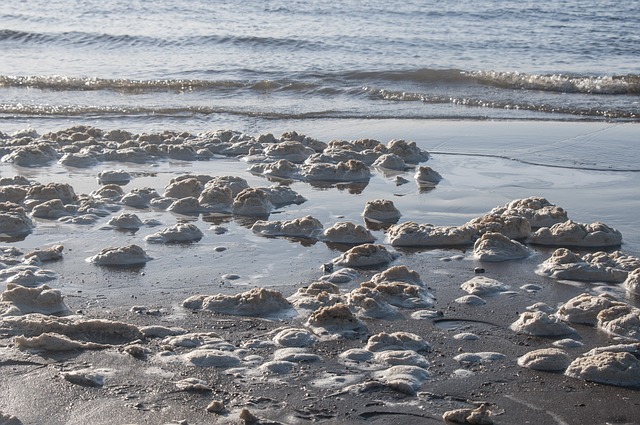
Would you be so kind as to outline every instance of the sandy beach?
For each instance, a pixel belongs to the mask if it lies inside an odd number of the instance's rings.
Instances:
[[[140,128],[81,128],[62,134],[63,128],[42,128],[1,138],[3,186],[4,213],[25,214],[33,225],[26,233],[3,238],[3,270],[4,289],[0,312],[1,424],[323,423],[444,423],[443,414],[459,409],[477,410],[480,417],[456,423],[537,424],[634,424],[640,414],[638,295],[630,286],[632,272],[619,265],[595,268],[616,278],[558,278],[539,270],[562,247],[585,265],[595,252],[622,254],[629,265],[640,256],[640,173],[636,124],[519,121],[303,120],[277,123],[273,128],[246,128],[223,135],[210,128],[167,128],[171,133]],[[539,231],[530,218],[511,212],[489,223],[468,224],[507,204],[532,197],[544,199],[583,227],[600,221],[599,234],[621,235],[621,242],[545,244],[531,237]],[[629,320],[612,328],[604,318],[589,324],[555,317],[562,305],[583,294],[628,310]],[[593,349],[617,345],[606,352],[626,353],[634,361],[619,382],[607,375],[577,377],[567,373]],[[357,244],[330,242],[325,231],[341,221],[366,227],[377,251],[390,256],[378,262],[362,254],[353,264],[344,259]],[[407,222],[467,232],[469,239],[459,243],[397,245],[390,236]],[[486,233],[498,233],[524,248],[521,258],[482,262],[473,243]],[[521,358],[534,350],[558,348],[567,364],[542,371],[523,366]],[[513,326],[528,313],[546,314],[572,330],[550,334]],[[362,216],[367,204],[375,200],[391,201],[400,214],[396,221],[371,223]],[[134,255],[128,251],[106,266],[96,258],[103,249],[138,245],[147,257],[125,265]],[[407,163],[402,170],[359,164],[392,150]],[[312,216],[319,223],[305,236],[285,234],[281,224]],[[237,205],[238,195],[227,181],[210,183],[223,176],[243,179],[255,204]],[[99,175],[116,170],[129,175],[108,196]],[[17,150],[42,143],[52,154],[40,163]],[[256,171],[287,157],[288,177]],[[439,174],[441,181],[422,183],[414,176],[426,165]],[[63,299],[50,311],[42,295],[43,283]],[[140,225],[120,228],[111,221],[125,213],[137,216]],[[345,178],[335,169],[338,158],[354,154]],[[46,196],[49,183],[73,188],[73,195],[63,200],[61,186]],[[30,253],[60,245],[64,247],[35,261]],[[355,140],[377,140],[376,148],[364,153]],[[290,192],[264,195],[268,187],[285,188]],[[473,280],[483,288],[474,292],[463,285]],[[393,150],[394,138],[409,145]],[[62,200],[44,212],[42,203]],[[259,220],[271,233],[257,232]],[[13,295],[18,285],[31,293]],[[250,208],[267,208],[258,213],[245,213]],[[315,164],[304,161],[324,153]],[[291,140],[290,150],[276,149]],[[399,276],[384,276],[391,267]],[[168,238],[168,227],[180,234]]]

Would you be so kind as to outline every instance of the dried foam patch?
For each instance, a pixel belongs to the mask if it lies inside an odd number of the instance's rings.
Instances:
[[[603,352],[600,353],[575,359],[568,367],[565,372],[566,376],[604,384],[625,387],[640,387],[640,360],[632,354],[625,352]]]
[[[476,295],[465,295],[467,296],[460,297],[454,300],[454,302],[461,304],[463,304],[473,306],[477,306],[486,304],[486,301],[480,297]]]
[[[391,389],[404,394],[415,395],[425,381],[427,381],[430,377],[429,372],[422,368],[417,366],[405,365],[397,365],[381,371],[374,372],[374,378],[382,382]]]
[[[143,248],[134,244],[123,246],[124,247],[110,247],[102,250],[94,256],[88,258],[87,261],[98,265],[121,266],[143,264],[153,259],[147,255]]]
[[[16,347],[22,350],[45,351],[70,351],[82,349],[101,349],[110,347],[111,345],[73,340],[67,336],[48,332],[33,337],[15,336],[14,341]]]
[[[353,290],[348,294],[348,300],[347,302],[349,306],[356,309],[358,316],[369,318],[386,319],[394,319],[398,317],[399,313],[397,309],[384,299],[383,295],[378,291],[374,289],[365,287],[361,287]]]
[[[165,345],[169,345],[174,347],[193,348],[205,348],[229,351],[233,351],[236,347],[223,339],[215,333],[211,332],[192,332],[179,335],[165,337],[162,342]]]
[[[191,309],[200,309],[235,315],[250,316],[295,315],[295,311],[291,303],[284,298],[280,292],[273,290],[262,288],[254,288],[246,292],[235,295],[228,295],[220,294],[208,296],[202,295],[193,296],[187,299],[183,303],[183,307]]]
[[[622,234],[617,230],[612,228],[601,222],[597,222],[589,224],[585,224],[577,223],[570,220],[562,223],[557,223],[550,227],[543,227],[539,229],[529,237],[528,242],[533,244],[551,246],[603,247],[617,246],[622,243]]]
[[[555,348],[546,348],[544,349],[534,350],[518,358],[517,363],[522,367],[543,371],[560,371],[565,370],[567,366],[572,362],[569,356],[565,351]]]
[[[442,417],[445,423],[466,424],[491,425],[495,422],[491,419],[492,413],[488,408],[486,404],[483,404],[475,409],[465,408],[445,412]]]
[[[389,251],[383,245],[375,244],[363,244],[352,248],[333,260],[334,264],[350,267],[367,267],[385,264],[395,260],[400,255]]]
[[[425,369],[429,367],[430,363],[423,355],[419,354],[412,350],[387,350],[380,352],[375,352],[374,357],[375,361],[382,364],[391,366],[400,365],[408,365],[421,367]]]
[[[527,258],[530,254],[530,250],[520,243],[507,237],[500,233],[489,232],[484,234],[475,242],[473,251],[474,257],[481,261],[490,262],[499,262]]]
[[[311,333],[307,329],[289,328],[290,329],[285,329],[276,334],[273,339],[276,344],[286,347],[307,347],[312,345],[316,342],[317,338]]]
[[[241,363],[240,358],[233,354],[227,351],[203,348],[199,348],[182,355],[182,358],[186,363],[201,367],[211,367],[226,368],[236,366]]]
[[[196,378],[186,378],[176,382],[175,383],[178,389],[182,391],[205,392],[209,392],[213,390],[211,386],[206,381]]]
[[[303,363],[314,362],[322,360],[321,356],[311,353],[307,352],[304,348],[294,347],[289,347],[276,350],[273,355],[274,360],[279,361],[284,361],[296,363]]]
[[[335,284],[328,282],[321,281],[312,283],[307,287],[299,288],[296,293],[287,298],[295,307],[300,309],[314,311],[321,307],[330,306],[344,301],[337,286]]]
[[[266,362],[259,366],[259,370],[267,374],[272,374],[281,375],[290,373],[292,369],[296,366],[296,363],[288,361],[278,360]]]
[[[458,361],[459,363],[466,364],[487,363],[505,359],[506,357],[504,354],[495,352],[478,352],[474,353],[463,353],[455,356],[454,360]]]
[[[573,328],[562,322],[557,316],[548,314],[540,311],[535,311],[533,312],[523,312],[520,316],[510,327],[514,332],[540,336],[545,336],[549,337],[554,336],[559,336],[572,334],[576,332]]]
[[[368,289],[377,292],[380,299],[396,307],[412,309],[433,307],[434,303],[434,296],[424,288],[420,286],[398,281],[390,282],[383,281],[379,283],[369,281],[361,283],[361,289]]]
[[[501,282],[500,281],[483,276],[477,276],[461,284],[461,288],[469,294],[480,296],[492,295],[510,290],[510,286]]]
[[[320,280],[329,282],[334,284],[338,284],[347,283],[357,278],[360,274],[358,271],[352,268],[342,268],[328,275],[322,276]]]

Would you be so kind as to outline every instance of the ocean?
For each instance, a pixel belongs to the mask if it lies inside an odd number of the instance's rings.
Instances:
[[[24,128],[57,129],[77,123],[137,131],[166,128],[193,131],[227,128],[244,131],[258,130],[286,120],[512,120],[640,122],[640,2],[553,0],[542,2],[504,1],[352,1],[330,2],[304,1],[152,1],[4,0],[0,8],[0,132]]]

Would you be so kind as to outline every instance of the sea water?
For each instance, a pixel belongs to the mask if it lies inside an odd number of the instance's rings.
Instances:
[[[267,122],[290,120],[404,119],[537,120],[638,122],[640,118],[640,2],[554,0],[535,2],[485,0],[448,2],[430,1],[248,1],[165,0],[151,1],[3,0],[0,6],[0,131],[9,131],[28,126],[51,129],[78,122],[132,130],[176,128],[193,131],[227,127],[239,130],[264,128]]]

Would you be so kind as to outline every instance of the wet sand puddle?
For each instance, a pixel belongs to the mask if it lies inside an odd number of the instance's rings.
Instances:
[[[297,133],[251,136],[236,132],[132,134],[122,130],[106,132],[88,126],[40,136],[31,130],[3,138],[0,221],[3,237],[1,278],[6,282],[0,305],[1,361],[6,395],[0,407],[3,423],[38,423],[44,415],[32,403],[56,410],[55,423],[307,423],[311,421],[400,421],[412,423],[582,423],[586,418],[631,423],[639,408],[636,391],[640,386],[640,311],[637,307],[640,270],[638,252],[624,252],[624,233],[602,221],[580,222],[577,213],[522,188],[525,197],[502,200],[504,195],[489,194],[490,209],[458,200],[442,213],[429,214],[429,199],[438,205],[465,188],[454,187],[446,172],[460,173],[456,158],[433,158],[413,142],[395,140],[385,144],[371,139],[323,142]],[[606,408],[611,401],[619,404],[615,413]],[[503,160],[483,159],[491,166]]]

